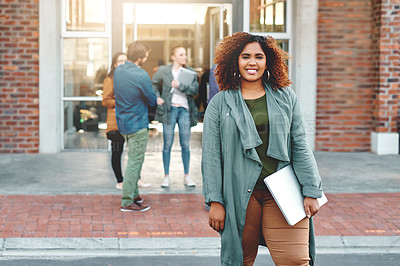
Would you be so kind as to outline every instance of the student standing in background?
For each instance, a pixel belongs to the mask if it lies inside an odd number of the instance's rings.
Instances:
[[[157,100],[152,88],[151,80],[147,72],[140,67],[146,61],[150,51],[150,47],[143,42],[137,41],[129,45],[127,55],[127,62],[116,69],[114,76],[114,88],[116,100],[116,115],[118,128],[124,137],[128,145],[128,161],[125,173],[123,184],[121,206],[121,211],[147,211],[151,207],[143,204],[144,199],[140,197],[137,183],[139,179],[147,145],[148,139],[148,126],[149,122],[148,115],[148,108],[156,106]]]
[[[186,66],[187,56],[185,47],[180,46],[172,48],[171,57],[173,61],[172,65],[160,66],[152,78],[153,89],[157,96],[157,102],[156,119],[163,124],[163,151],[162,151],[164,170],[164,178],[160,187],[168,188],[170,183],[170,176],[169,172],[171,152],[174,138],[174,129],[176,124],[178,124],[179,130],[179,138],[182,151],[181,155],[184,169],[184,173],[183,182],[185,186],[194,187],[195,184],[189,175],[190,153],[190,143],[191,127],[197,125],[197,108],[193,97],[198,93],[199,86],[197,78],[193,80],[192,84],[183,84],[178,81],[178,75],[182,67],[194,70]]]
[[[124,138],[118,130],[115,113],[115,98],[113,86],[113,78],[116,67],[120,65],[124,64],[127,59],[126,54],[121,52],[119,52],[113,55],[112,60],[110,71],[106,77],[103,82],[103,94],[102,105],[107,107],[107,128],[106,133],[107,139],[111,140],[112,153],[111,158],[111,163],[113,171],[117,180],[116,189],[122,190],[123,175],[121,169],[121,156],[123,152],[125,142]]]
[[[125,139],[118,130],[115,113],[115,98],[113,86],[113,78],[116,67],[120,65],[124,64],[127,59],[126,53],[118,52],[112,56],[112,62],[109,73],[103,82],[103,94],[102,105],[107,107],[107,117],[106,121],[107,125],[106,136],[111,142],[112,153],[111,158],[111,163],[113,171],[117,180],[116,188],[122,191],[123,177],[121,167],[121,158],[124,148]],[[139,179],[138,184],[141,187],[148,187],[152,185],[150,184],[146,183]]]

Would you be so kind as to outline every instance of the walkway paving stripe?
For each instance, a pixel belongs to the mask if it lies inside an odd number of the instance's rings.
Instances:
[[[152,194],[143,196],[145,203],[152,207],[149,211],[141,213],[128,213],[120,211],[120,196],[114,195],[58,195],[50,196],[0,195],[0,238],[149,238],[167,238],[218,237],[219,235],[208,226],[208,213],[204,208],[204,200],[201,194]],[[327,194],[329,201],[319,212],[315,218],[315,230],[317,236],[400,236],[400,193],[350,193],[348,194]]]

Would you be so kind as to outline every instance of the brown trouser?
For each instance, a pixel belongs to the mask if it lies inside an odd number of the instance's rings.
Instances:
[[[251,196],[248,204],[242,241],[243,253],[243,265],[253,265],[256,257],[260,240],[261,234],[263,235],[273,260],[276,265],[309,265],[309,219],[305,218],[293,226],[289,226],[272,196],[268,191],[254,190]]]

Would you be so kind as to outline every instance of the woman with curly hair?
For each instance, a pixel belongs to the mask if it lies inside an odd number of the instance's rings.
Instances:
[[[217,65],[215,72],[216,78],[221,91],[213,97],[208,106],[204,118],[202,159],[203,191],[206,204],[210,205],[209,216],[209,225],[221,234],[221,265],[253,265],[256,257],[259,244],[267,245],[275,265],[314,265],[315,249],[312,218],[318,211],[319,207],[317,199],[322,196],[321,181],[313,154],[307,142],[304,122],[299,103],[293,90],[288,87],[291,83],[288,76],[288,68],[285,61],[289,56],[280,49],[273,38],[260,36],[240,32],[224,38],[220,44],[214,61]],[[293,226],[289,226],[263,181],[265,177],[289,165],[291,164],[299,180],[304,198],[304,206],[307,217]]]

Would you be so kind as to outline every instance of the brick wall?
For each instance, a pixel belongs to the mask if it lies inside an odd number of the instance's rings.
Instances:
[[[39,0],[0,0],[0,153],[37,153],[39,145]]]
[[[400,49],[400,0],[373,0],[373,15],[374,19],[373,32],[373,42],[374,56],[373,60],[375,71],[375,86],[373,122],[373,131],[378,132],[394,133],[398,132],[399,118],[400,80],[399,76],[400,72],[400,57],[399,53]]]
[[[316,144],[316,150],[331,151],[368,151],[370,147],[370,134],[372,127],[373,105],[374,80],[372,60],[372,38],[371,40],[373,18],[372,17],[371,1],[361,0],[319,0],[318,39],[317,113]]]

